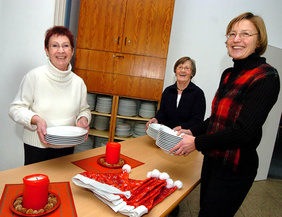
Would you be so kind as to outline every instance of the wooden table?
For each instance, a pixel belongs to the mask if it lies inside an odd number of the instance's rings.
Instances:
[[[121,142],[121,154],[128,156],[144,163],[145,164],[132,169],[129,178],[145,180],[148,172],[157,169],[161,172],[167,172],[173,180],[181,180],[183,183],[183,188],[174,192],[162,202],[153,208],[146,216],[150,216],[154,217],[159,216],[165,216],[191,192],[196,187],[200,180],[200,174],[203,155],[196,151],[186,157],[178,157],[167,154],[155,145],[155,141],[148,136],[140,137]],[[62,182],[69,181],[72,191],[76,210],[79,217],[108,216],[124,216],[111,210],[108,206],[94,196],[89,190],[83,189],[73,184],[72,177],[85,171],[70,162],[72,162],[105,153],[105,147],[101,147],[90,150],[51,160],[0,172],[0,188],[1,196],[6,184],[13,184],[22,183],[23,177],[30,174],[41,173],[48,175],[51,182]]]

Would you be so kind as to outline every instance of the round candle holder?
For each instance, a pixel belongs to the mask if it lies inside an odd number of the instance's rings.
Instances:
[[[54,206],[50,209],[46,211],[44,209],[44,212],[35,214],[30,214],[24,213],[18,210],[17,211],[14,205],[15,202],[18,198],[23,196],[23,193],[21,193],[15,196],[12,200],[9,206],[12,212],[20,216],[23,216],[34,217],[46,215],[54,211],[60,206],[61,202],[60,197],[55,193],[51,191],[49,191],[49,195],[51,195],[51,194],[55,196],[57,200],[57,202],[55,206]]]
[[[112,169],[119,168],[123,167],[123,165],[127,163],[126,162],[123,158],[120,158],[118,164],[110,164],[106,162],[105,157],[106,156],[103,156],[97,159],[98,164],[100,164],[102,166],[109,168],[114,168]]]

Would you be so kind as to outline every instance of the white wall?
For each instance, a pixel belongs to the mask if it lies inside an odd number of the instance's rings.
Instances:
[[[222,71],[227,67],[231,66],[232,62],[227,54],[225,46],[225,29],[229,21],[234,17],[243,12],[250,11],[263,17],[267,27],[269,38],[269,44],[275,47],[282,48],[282,42],[281,38],[282,32],[282,5],[279,0],[176,0],[169,52],[164,87],[169,85],[174,82],[173,64],[179,57],[188,55],[195,59],[197,63],[197,74],[193,81],[204,90],[207,101],[207,117],[210,112],[210,105],[218,84]],[[23,150],[21,137],[23,128],[13,122],[8,116],[8,105],[14,98],[23,75],[29,70],[37,66],[44,64],[47,60],[43,49],[43,40],[46,29],[53,25],[55,0],[0,0],[1,32],[0,36],[1,50],[0,56],[1,64],[1,74],[2,78],[0,82],[1,104],[0,120],[1,125],[0,138],[0,170],[12,168],[23,165]],[[260,166],[261,179],[263,179],[267,173],[274,143],[270,140],[276,136],[279,118],[277,114],[281,111],[281,99],[280,102],[271,118],[264,127],[267,131],[264,137],[269,145],[263,143],[263,149],[259,150],[261,154],[267,152],[262,158],[262,166]],[[76,2],[79,0],[72,0]],[[274,67],[279,68],[273,64]]]
[[[44,51],[44,39],[45,31],[53,25],[54,21],[54,8],[55,0],[0,0],[0,27],[1,31],[0,38],[0,45],[1,49],[0,56],[1,68],[0,91],[1,96],[0,107],[0,122],[1,126],[0,135],[0,170],[3,170],[16,167],[23,165],[23,154],[22,131],[22,127],[12,121],[8,116],[8,107],[15,97],[22,79],[25,74],[31,69],[46,63],[47,58]]]
[[[211,103],[219,82],[221,74],[225,68],[232,66],[232,60],[227,54],[225,43],[226,39],[225,34],[226,27],[231,19],[244,12],[249,11],[261,16],[264,20],[268,31],[269,44],[275,47],[282,48],[282,42],[281,38],[282,32],[282,17],[281,13],[282,7],[281,1],[277,0],[271,0],[267,1],[259,0],[176,0],[168,57],[164,87],[165,87],[175,82],[173,70],[173,66],[176,60],[182,56],[189,56],[196,60],[197,68],[197,73],[193,81],[204,90],[207,103],[207,108],[206,117],[210,116],[211,107]],[[262,141],[258,149],[260,158],[260,165],[257,180],[265,179],[267,176],[281,113],[281,93],[279,101],[271,113],[267,121],[264,126],[264,132]],[[268,57],[269,62],[280,71],[280,80],[282,69],[281,60],[271,62]],[[281,49],[275,52],[281,56]],[[273,58],[275,55],[268,55]]]

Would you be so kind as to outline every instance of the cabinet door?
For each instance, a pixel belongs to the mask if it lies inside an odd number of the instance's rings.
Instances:
[[[78,30],[77,41],[77,47],[91,49],[117,52],[121,50],[121,45],[124,22],[125,13],[126,5],[126,0],[81,0]]]
[[[128,0],[127,5],[125,22],[124,33],[124,37],[122,51],[123,53],[127,53],[166,58],[168,50],[171,28],[174,6],[174,0]]]

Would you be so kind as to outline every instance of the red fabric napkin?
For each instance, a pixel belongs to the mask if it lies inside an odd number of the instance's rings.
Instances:
[[[85,170],[90,172],[103,173],[118,173],[122,172],[122,168],[111,168],[105,167],[101,165],[97,162],[99,158],[104,156],[106,154],[102,154],[97,156],[96,156],[80,160],[72,162],[72,163],[81,168]],[[137,167],[143,164],[145,164],[144,163],[131,158],[121,154],[120,157],[125,160],[125,163],[128,164],[133,168]]]
[[[52,212],[48,214],[48,216],[57,217],[77,217],[77,215],[75,207],[69,182],[54,182],[49,184],[49,190],[60,196],[61,202],[60,206],[55,210]],[[18,215],[13,213],[10,208],[10,204],[17,194],[19,194],[23,192],[23,184],[6,184],[3,192],[2,195],[0,203],[0,217],[18,217]]]

